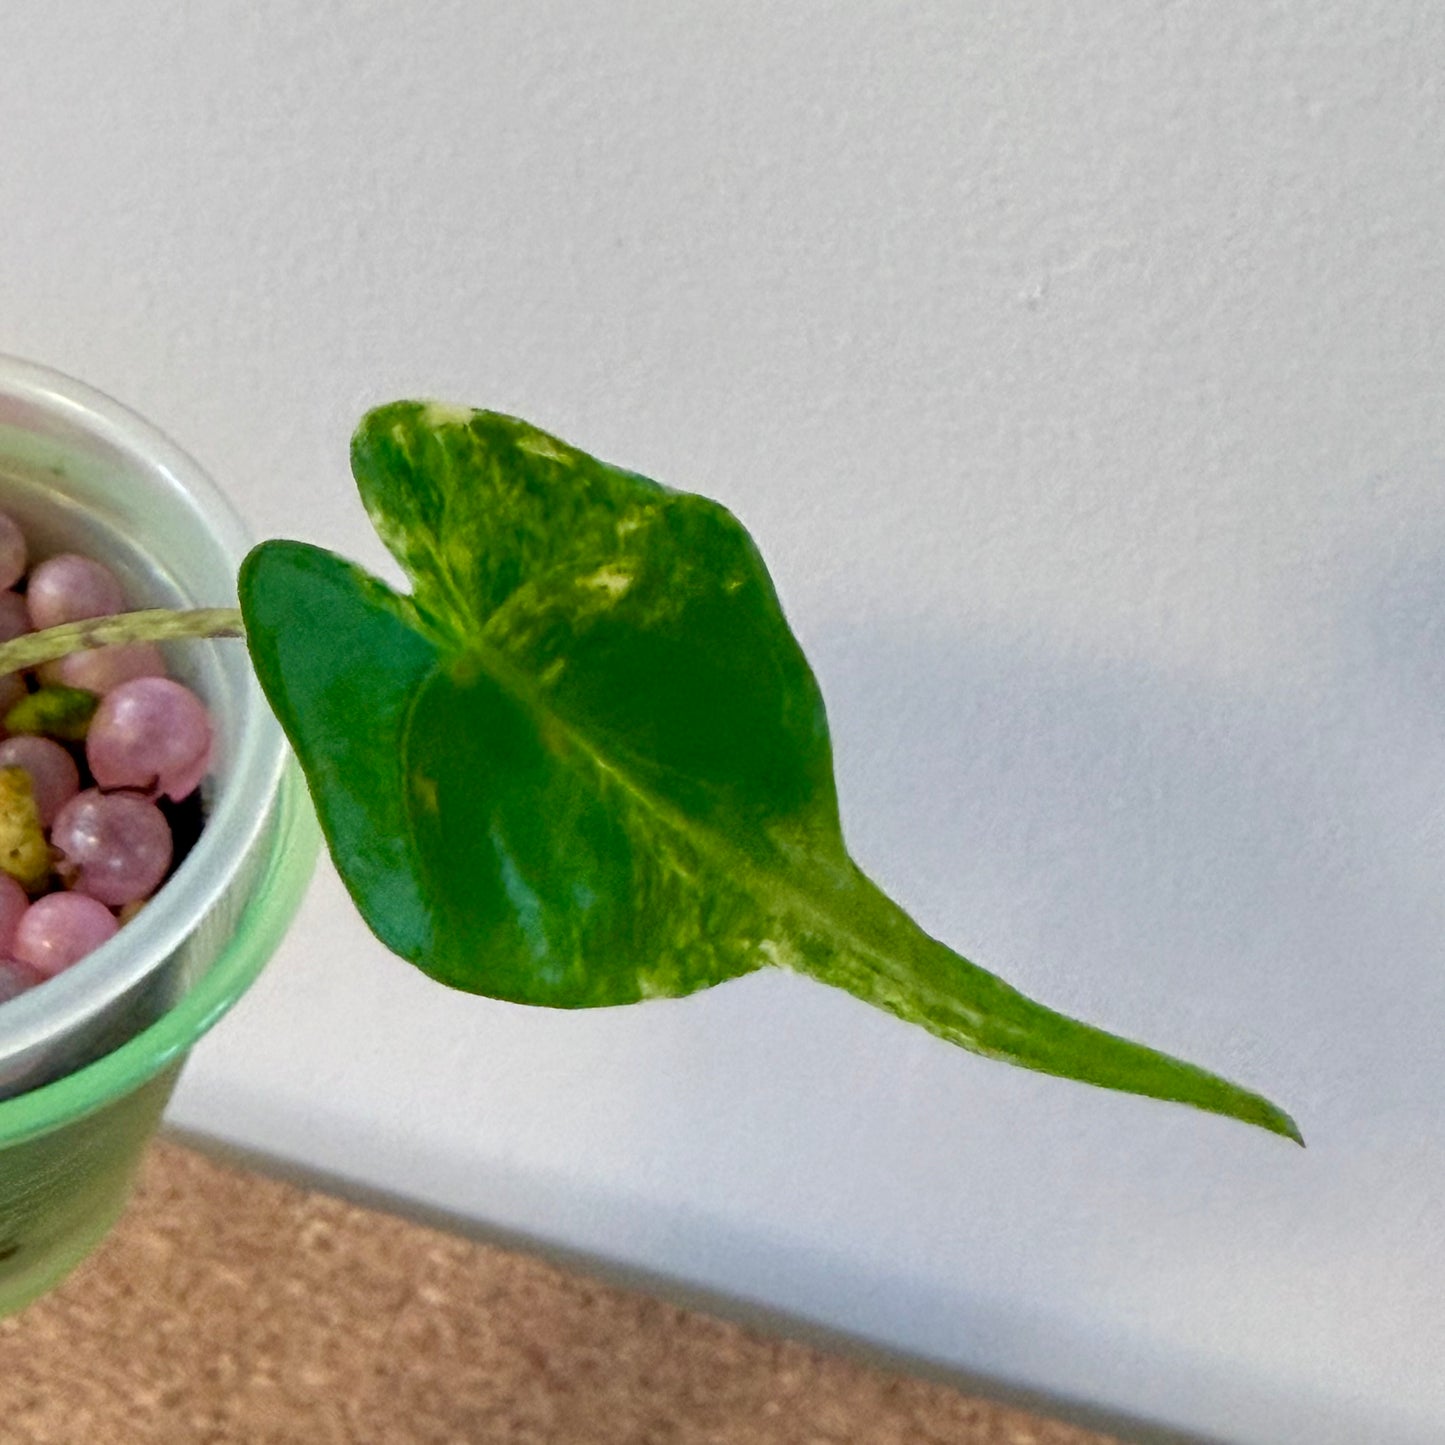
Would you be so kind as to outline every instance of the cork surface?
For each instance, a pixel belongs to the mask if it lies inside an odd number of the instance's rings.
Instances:
[[[745,1329],[497,1247],[476,1243],[222,1165],[170,1141],[152,1147],[135,1204],[108,1243],[58,1291],[0,1325],[0,1413],[6,1445],[71,1445],[75,1442],[314,1445],[588,1442],[645,1445],[1109,1445],[1108,1438]]]

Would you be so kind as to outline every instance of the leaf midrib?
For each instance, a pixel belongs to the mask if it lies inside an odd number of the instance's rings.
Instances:
[[[894,953],[866,939],[833,912],[818,903],[813,894],[770,869],[762,868],[746,850],[733,843],[725,833],[698,822],[644,785],[579,724],[554,709],[528,674],[488,642],[472,639],[464,650],[448,653],[439,647],[439,660],[429,677],[441,672],[451,674],[456,661],[463,658],[474,663],[536,715],[544,715],[579,752],[674,834],[702,840],[699,847],[710,863],[725,869],[728,876],[745,875],[751,896],[764,897],[778,905],[774,912],[851,945],[858,954],[881,965],[890,962]],[[835,875],[848,881],[850,898],[859,899],[859,883],[867,883],[848,855],[839,834],[839,845],[845,868]],[[402,731],[404,755],[409,750],[413,711],[426,686],[418,687]],[[978,1019],[976,1011],[949,1000],[958,1011]],[[413,827],[413,854],[422,856]],[[408,827],[412,827],[413,809],[407,805]],[[904,917],[903,911],[889,901],[889,907]],[[777,868],[796,866],[790,859]]]

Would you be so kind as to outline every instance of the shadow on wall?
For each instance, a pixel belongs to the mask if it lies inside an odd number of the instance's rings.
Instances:
[[[1445,537],[1412,537],[1409,544],[1393,548],[1339,595],[1341,660],[1363,681],[1367,681],[1400,716],[1401,723],[1418,729],[1424,742],[1433,743],[1436,756],[1445,750]],[[1436,484],[1437,495],[1445,496],[1445,476],[1443,472]]]
[[[1445,1045],[1431,1022],[1445,1010],[1445,832],[1439,825],[1445,766],[1438,721],[1431,735],[1383,682],[1378,658],[1350,660],[1343,621],[1327,691],[1308,669],[1228,687],[1104,655],[1051,656],[1037,643],[1013,645],[950,637],[928,625],[834,627],[806,640],[829,706],[845,827],[854,856],[934,934],[1052,1005],[1164,1047],[1188,1052],[1190,1039],[1227,1039],[1228,1055],[1200,1061],[1257,1084],[1295,1110],[1309,1136],[1327,1107],[1365,1115],[1426,1106],[1445,1118]]]

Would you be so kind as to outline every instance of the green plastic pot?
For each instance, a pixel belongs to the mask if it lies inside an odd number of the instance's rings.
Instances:
[[[203,791],[207,819],[199,841],[140,915],[75,967],[0,1007],[0,1314],[10,1313],[55,1283],[101,1239],[123,1209],[147,1141],[154,1132],[189,1050],[245,990],[279,942],[305,890],[317,854],[318,832],[300,774],[251,671],[243,642],[178,643],[166,651],[171,672],[207,698],[217,729],[215,765]],[[244,526],[200,467],[140,417],[83,384],[27,363],[0,357],[0,507],[21,522],[36,557],[74,549],[103,560],[119,574],[133,606],[233,606],[236,569],[250,542]]]

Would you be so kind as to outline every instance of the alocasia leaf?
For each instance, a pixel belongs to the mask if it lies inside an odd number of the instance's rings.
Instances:
[[[1290,1118],[1266,1100],[1207,1072],[1045,1009],[927,935],[852,863],[841,835],[823,701],[751,537],[721,505],[603,464],[517,419],[405,401],[369,413],[353,440],[353,469],[371,520],[413,584],[405,597],[332,554],[299,543],[265,542],[245,561],[239,591],[259,677],[302,762],[337,866],[366,922],[388,947],[451,986],[520,1003],[579,1008],[685,994],[771,964],[838,986],[974,1052],[1092,1083],[1191,1104],[1300,1138]]]

